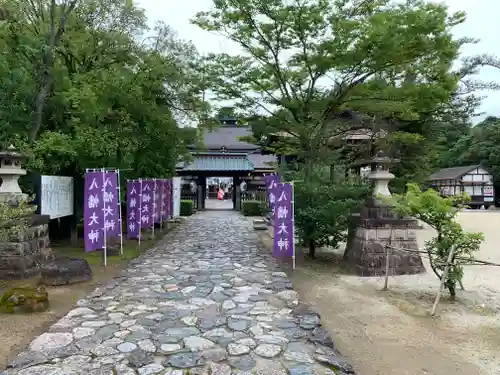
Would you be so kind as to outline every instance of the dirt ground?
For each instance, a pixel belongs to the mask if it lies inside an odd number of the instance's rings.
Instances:
[[[384,280],[378,277],[366,278],[345,275],[338,265],[339,251],[325,251],[320,253],[316,261],[305,260],[301,253],[297,254],[297,270],[290,273],[294,286],[304,301],[312,305],[320,313],[324,325],[330,331],[339,350],[361,375],[500,375],[500,267],[486,266],[466,266],[464,281],[465,291],[458,291],[458,302],[452,303],[445,298],[438,307],[438,315],[434,317],[428,316],[439,285],[436,277],[430,273],[413,276],[399,276],[389,278],[389,292],[381,291]],[[500,263],[500,211],[469,211],[460,213],[459,220],[465,230],[484,233],[485,240],[476,258]],[[418,232],[419,243],[422,248],[425,241],[433,236],[432,229],[424,228]],[[261,234],[262,241],[269,249],[273,245],[268,234]]]
[[[66,286],[46,287],[49,295],[50,308],[46,312],[34,314],[0,314],[0,373],[15,356],[18,352],[31,342],[35,337],[44,332],[55,322],[71,310],[77,301],[89,294],[97,287],[118,276],[128,263],[132,259],[153,246],[156,241],[148,240],[142,242],[140,252],[134,241],[124,241],[124,261],[120,256],[108,257],[108,264],[106,268],[102,264],[101,256],[98,252],[84,253],[83,248],[66,248],[62,246],[53,247],[57,252],[70,257],[83,257],[91,266],[94,278],[90,281]],[[35,285],[39,278],[29,280],[17,281],[0,281],[0,291],[19,286]],[[169,228],[158,232],[157,239],[160,240],[171,230],[178,225],[173,223]]]
[[[9,361],[13,359],[21,349],[27,345],[38,335],[42,333],[52,324],[67,313],[79,299],[90,293],[98,286],[117,276],[126,263],[110,264],[105,270],[104,267],[93,266],[93,279],[92,281],[66,286],[47,288],[49,293],[50,309],[45,312],[37,314],[0,314],[0,336],[2,340],[0,344],[0,370],[6,367]],[[24,285],[31,284],[30,279],[26,282],[19,282],[15,285]]]

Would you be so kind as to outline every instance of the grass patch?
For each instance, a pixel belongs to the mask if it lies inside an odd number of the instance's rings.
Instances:
[[[73,247],[63,244],[59,244],[52,249],[59,255],[75,258],[81,258],[86,260],[91,266],[101,265],[103,262],[103,252],[101,251],[85,252],[82,247]],[[120,255],[107,257],[108,264],[116,264],[125,261],[129,261],[138,257],[143,252],[139,250],[137,243],[132,243],[130,240],[130,243],[124,243],[123,250],[123,260]],[[144,250],[147,244],[141,244],[141,250]]]
[[[143,240],[142,239],[140,249],[137,240],[129,240],[124,238],[123,247],[123,258],[121,255],[109,256],[107,258],[108,265],[115,265],[123,262],[127,262],[136,258],[150,248],[168,232],[168,229],[158,230],[155,231],[155,240]],[[72,246],[66,243],[57,243],[52,245],[53,250],[57,253],[57,255],[84,259],[92,266],[98,266],[103,264],[103,252],[101,251],[84,252],[83,240],[82,243],[77,246]]]
[[[107,257],[107,268],[103,264],[103,251],[84,252],[84,240],[80,238],[77,244],[73,245],[68,242],[52,242],[51,247],[57,256],[61,256],[85,259],[89,264],[94,272],[93,281],[102,282],[101,278],[106,278],[108,274],[124,268],[128,262],[136,258],[152,247],[168,233],[172,229],[177,225],[155,230],[155,240],[143,240],[139,249],[137,240],[129,240],[124,238],[123,247],[123,257],[120,255]],[[31,278],[18,280],[0,280],[0,297],[3,290],[10,288],[22,286],[36,286],[40,279],[40,276],[35,276]]]

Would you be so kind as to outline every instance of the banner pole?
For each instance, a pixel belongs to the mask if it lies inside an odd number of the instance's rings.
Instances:
[[[164,179],[160,179],[161,182],[160,187],[160,229],[163,230],[163,214],[162,216],[163,208],[163,197],[164,191],[163,193],[164,187]]]
[[[152,235],[153,241],[155,238],[155,217],[157,208],[156,205],[156,193],[157,185],[156,178],[154,178],[153,181],[153,207],[152,224]]]
[[[118,198],[119,212],[120,224],[119,222],[120,228],[120,252],[122,259],[124,254],[123,251],[123,224],[122,209],[121,192],[120,171],[121,170],[117,169],[117,184]]]
[[[103,203],[103,221],[104,237],[103,258],[104,266],[107,267],[107,239],[106,220],[105,221],[106,214],[106,210],[105,195],[106,191],[105,184],[106,179],[105,178],[106,174],[105,173],[105,169],[101,168],[102,175],[103,179],[103,184],[102,188],[103,196],[102,195]]]

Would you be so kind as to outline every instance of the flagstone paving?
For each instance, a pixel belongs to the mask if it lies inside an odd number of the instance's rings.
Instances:
[[[247,220],[233,212],[203,212],[188,219],[153,249],[131,263],[122,276],[97,289],[88,298],[77,301],[77,307],[37,338],[10,365],[7,374],[28,375],[135,375],[169,374],[174,375],[289,374],[293,375],[354,374],[353,370],[335,351],[328,332],[321,326],[319,316],[300,302],[288,279],[268,252],[262,249]]]

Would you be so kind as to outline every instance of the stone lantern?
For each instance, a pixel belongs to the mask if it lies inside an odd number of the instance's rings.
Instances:
[[[390,166],[398,162],[398,160],[387,157],[380,152],[365,164],[371,165],[371,171],[367,177],[374,182],[372,197],[367,199],[359,214],[352,215],[351,224],[348,230],[348,237],[343,260],[358,276],[383,276],[385,272],[386,260],[389,255],[390,275],[414,274],[426,272],[418,252],[412,252],[407,250],[418,250],[416,231],[419,227],[417,220],[412,218],[402,218],[393,211],[390,206],[381,201],[378,197],[390,197],[391,193],[388,186],[389,182],[395,177],[389,170]]]
[[[9,242],[2,243],[0,247],[0,279],[20,279],[37,275],[41,272],[39,265],[53,256],[49,246],[49,242],[48,225],[50,217],[46,215],[31,214],[25,217],[27,228],[19,232],[18,236]],[[21,199],[27,199],[27,194],[23,194],[18,181],[21,176],[26,175],[26,171],[22,167],[22,163],[26,157],[12,145],[5,150],[0,152],[0,177],[2,181],[0,188],[0,203],[6,203],[14,205],[18,204]]]
[[[22,167],[22,163],[25,159],[24,155],[17,151],[15,147],[12,145],[5,150],[0,152],[0,176],[1,180],[0,191],[0,202],[5,202],[13,199],[22,197],[26,198],[27,194],[23,194],[18,181],[21,176],[26,175],[26,171]]]
[[[391,193],[388,185],[391,180],[395,178],[394,174],[389,171],[389,167],[399,162],[399,160],[390,158],[385,156],[380,152],[371,160],[372,169],[368,176],[369,179],[373,180],[374,184],[373,193],[373,197],[376,198],[380,196],[385,197],[390,197]]]

